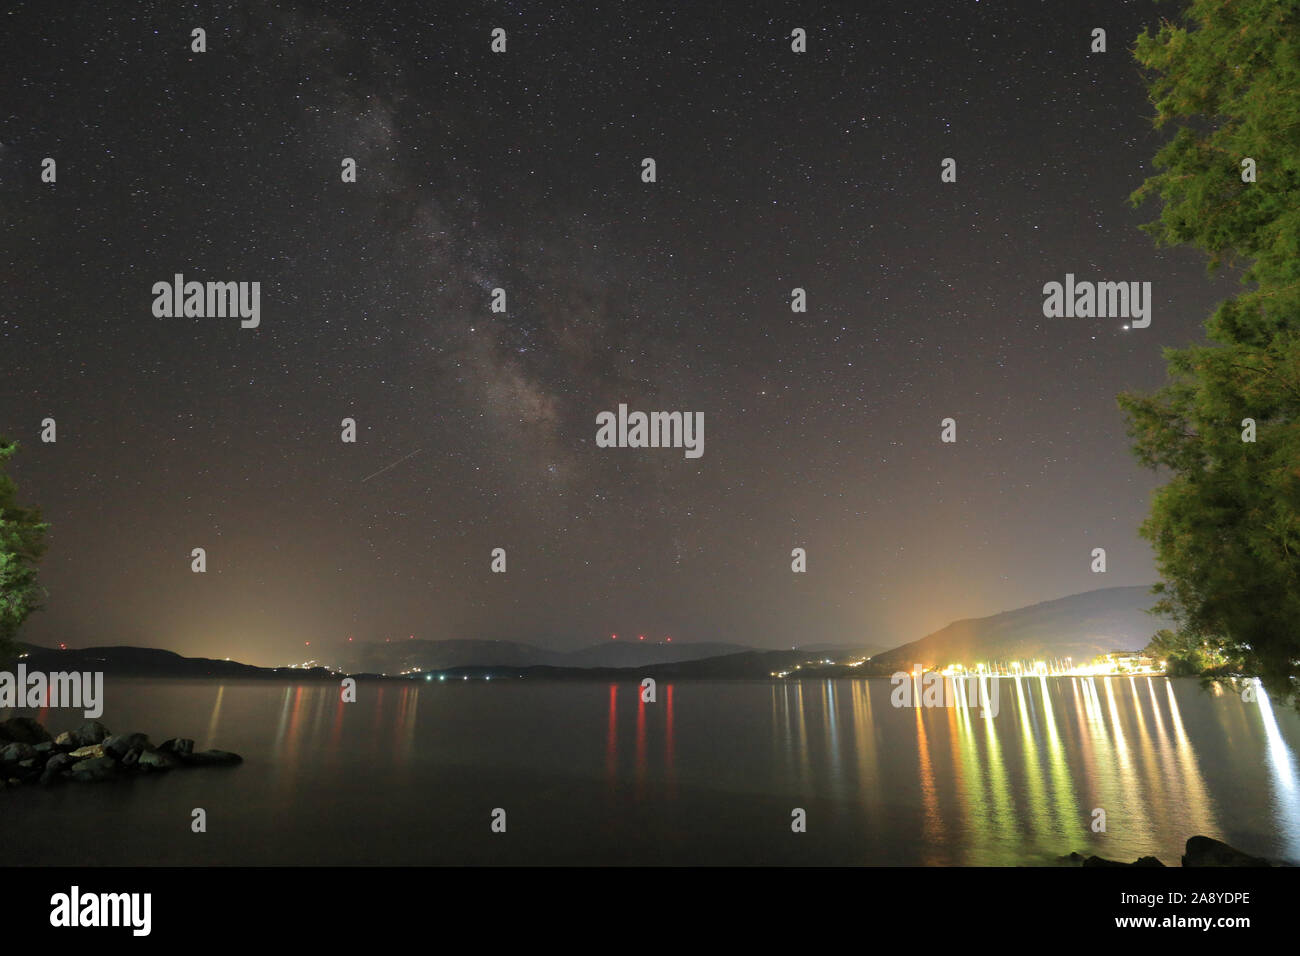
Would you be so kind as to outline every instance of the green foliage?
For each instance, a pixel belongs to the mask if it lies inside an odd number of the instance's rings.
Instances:
[[[1155,634],[1145,650],[1148,655],[1165,661],[1169,676],[1194,676],[1215,673],[1227,675],[1242,673],[1241,661],[1235,663],[1228,660],[1216,643],[1201,636],[1182,631],[1163,629]]]
[[[1167,22],[1137,38],[1135,57],[1149,71],[1148,86],[1157,128],[1173,123],[1180,128],[1154,159],[1157,171],[1132,196],[1133,203],[1159,199],[1161,217],[1144,227],[1161,245],[1188,244],[1207,252],[1211,272],[1224,266],[1242,270],[1242,293],[1222,304],[1206,323],[1208,345],[1165,350],[1170,382],[1153,395],[1124,394],[1120,400],[1139,462],[1171,472],[1170,481],[1159,489],[1141,533],[1153,543],[1162,578],[1156,610],[1174,617],[1178,635],[1162,639],[1181,666],[1205,671],[1240,668],[1263,678],[1271,692],[1291,697],[1300,685],[1300,338],[1300,0],[1191,0],[1179,22]],[[1257,182],[1243,182],[1241,161],[1248,157],[1256,161]],[[1256,422],[1257,441],[1242,441],[1244,418]]]
[[[4,663],[16,656],[15,634],[28,615],[41,606],[45,593],[37,582],[36,566],[45,551],[48,524],[41,521],[39,509],[19,507],[16,502],[16,486],[3,468],[19,447],[16,443],[0,439],[0,663]]]

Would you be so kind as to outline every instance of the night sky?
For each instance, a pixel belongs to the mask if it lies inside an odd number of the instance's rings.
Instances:
[[[1136,227],[1159,211],[1126,206],[1170,131],[1156,131],[1130,46],[1141,28],[1177,11],[1170,3],[938,0],[931,3],[249,2],[16,3],[0,20],[0,433],[24,443],[11,473],[53,526],[43,572],[50,603],[21,634],[37,644],[140,644],[261,664],[295,662],[346,639],[493,637],[568,649],[625,634],[777,647],[816,642],[901,644],[948,623],[1099,587],[1153,583],[1152,551],[1136,532],[1158,479],[1131,459],[1115,394],[1163,382],[1162,348],[1200,338],[1202,321],[1237,283],[1207,279],[1200,253],[1159,249]],[[1065,278],[1153,283],[1151,328],[1124,330],[1121,318],[1044,318],[1042,285]],[[238,318],[154,317],[152,286],[179,272],[188,280],[261,282],[261,326],[244,330]],[[597,413],[629,409],[704,412],[705,451],[595,447]],[[1089,53],[1092,27],[1107,29],[1108,53]],[[1090,572],[1092,548],[1107,548],[1108,573]],[[957,443],[940,443],[941,419],[957,419]],[[791,573],[793,547],[807,548],[808,573]],[[191,573],[193,547],[207,549],[207,574]],[[957,183],[939,182],[944,157],[957,159]],[[489,311],[494,287],[507,290],[507,314]],[[207,53],[190,52],[192,28],[207,30]],[[807,29],[808,53],[790,51],[793,28]],[[791,312],[792,288],[807,289],[807,313]],[[507,30],[507,53],[490,51],[492,28]],[[344,417],[357,419],[357,443],[340,441]],[[57,420],[57,443],[41,443],[43,418]],[[642,158],[655,158],[658,182],[641,182]],[[507,550],[507,573],[489,571],[495,547]],[[340,181],[344,157],[357,160],[357,183]],[[57,160],[57,183],[41,182],[43,158]]]

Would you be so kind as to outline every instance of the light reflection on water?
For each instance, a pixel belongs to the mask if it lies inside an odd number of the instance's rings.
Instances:
[[[869,689],[874,682],[883,698],[891,686],[885,681],[848,682],[867,691],[848,695],[854,740],[839,742],[833,714],[823,721],[826,748],[858,750],[858,771],[851,779],[842,774],[837,756],[815,769],[803,716],[811,696],[813,714],[836,700],[832,681],[774,688],[773,722],[778,738],[800,738],[800,760],[788,764],[800,788],[815,789],[819,772],[846,794],[855,787],[863,809],[879,806],[881,789],[904,797],[911,787],[919,804],[923,863],[1020,863],[1030,848],[1043,860],[1071,848],[1124,860],[1157,853],[1174,866],[1185,837],[1199,833],[1228,839],[1252,833],[1254,852],[1300,862],[1300,795],[1297,791],[1294,712],[1285,711],[1286,733],[1262,689],[1255,704],[1230,693],[1206,694],[1195,682],[1146,677],[1024,678],[1002,678],[1001,711],[991,720],[965,705],[960,684],[954,690],[958,707],[871,707]],[[903,759],[885,779],[873,763],[878,735],[889,741],[892,752],[914,752],[915,779],[898,776]],[[1194,740],[1184,721],[1183,707],[1197,711],[1199,735]],[[1201,764],[1213,761],[1217,791],[1211,791]],[[1105,832],[1093,831],[1098,809],[1104,812]],[[791,697],[798,729],[791,728]]]
[[[337,685],[160,681],[118,682],[132,691],[110,695],[104,721],[114,730],[143,730],[157,741],[177,734],[199,736],[198,745],[239,751],[247,761],[233,771],[196,771],[110,785],[3,794],[0,862],[78,863],[76,826],[137,821],[140,837],[116,846],[94,843],[92,863],[567,862],[725,862],[967,864],[1047,863],[1073,850],[1124,860],[1152,854],[1175,866],[1187,836],[1205,833],[1260,855],[1300,862],[1299,718],[1292,710],[1230,692],[1206,693],[1195,681],[1145,677],[1017,677],[999,679],[997,716],[987,718],[954,686],[955,707],[893,707],[889,680],[660,683],[656,702],[644,702],[637,683],[504,681],[360,683],[357,703],[342,703]],[[200,848],[160,832],[160,820],[197,805],[241,840]],[[510,842],[487,843],[486,812],[497,805],[514,813]],[[65,836],[56,849],[21,835],[57,825]],[[808,832],[791,841],[789,825],[794,806],[808,809]],[[55,731],[76,725],[76,716],[57,711],[43,716]],[[1105,832],[1093,829],[1104,810]]]

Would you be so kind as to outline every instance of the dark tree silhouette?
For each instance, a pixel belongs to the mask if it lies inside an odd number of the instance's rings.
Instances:
[[[6,472],[7,463],[18,449],[17,443],[0,438],[0,663],[9,662],[17,653],[15,637],[20,626],[30,614],[41,606],[46,593],[37,581],[37,565],[45,550],[48,524],[42,522],[38,508],[22,508],[16,503],[17,490],[13,481]]]
[[[1243,292],[1223,303],[1206,323],[1207,344],[1165,350],[1170,382],[1154,394],[1120,396],[1137,457],[1145,466],[1167,469],[1172,477],[1157,493],[1141,533],[1153,543],[1161,576],[1157,609],[1173,617],[1178,631],[1162,636],[1161,648],[1186,662],[1219,661],[1218,669],[1260,676],[1275,695],[1295,696],[1300,668],[1300,312],[1300,0],[1192,0],[1179,19],[1138,37],[1134,55],[1146,70],[1156,126],[1177,125],[1177,133],[1155,156],[1156,172],[1132,196],[1133,203],[1158,198],[1161,218],[1144,227],[1161,245],[1187,244],[1207,252],[1209,269],[1242,269]]]

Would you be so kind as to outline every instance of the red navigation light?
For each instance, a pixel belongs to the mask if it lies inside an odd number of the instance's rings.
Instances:
[[[673,641],[671,640],[673,639],[669,636],[670,637],[666,637],[666,641],[669,642]]]
[[[638,638],[640,640],[644,640],[644,635],[639,635]]]
[[[310,641],[306,641],[305,644],[305,646],[310,646]]]
[[[611,639],[615,640],[617,639],[617,635],[615,634],[611,634]]]

